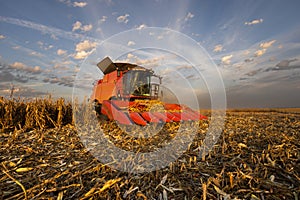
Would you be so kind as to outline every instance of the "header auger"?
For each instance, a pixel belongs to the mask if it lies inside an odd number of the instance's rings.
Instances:
[[[150,123],[173,122],[202,120],[208,118],[196,111],[184,105],[161,102],[160,97],[162,93],[160,90],[160,86],[162,78],[154,73],[153,71],[137,65],[128,63],[113,63],[109,57],[107,57],[100,61],[97,65],[104,75],[102,79],[96,81],[94,84],[93,92],[91,96],[91,100],[94,101],[97,113],[107,116],[110,120],[114,120],[122,124],[128,125],[135,124],[144,126]]]

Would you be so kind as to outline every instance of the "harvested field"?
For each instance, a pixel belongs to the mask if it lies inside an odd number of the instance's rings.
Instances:
[[[300,114],[296,112],[269,110],[260,111],[256,110],[249,111],[227,111],[225,127],[220,138],[211,151],[205,156],[200,156],[198,150],[202,143],[210,120],[201,122],[199,129],[193,142],[182,156],[165,168],[148,173],[140,174],[132,174],[115,170],[97,160],[83,145],[73,124],[70,104],[61,99],[56,101],[49,99],[26,102],[19,100],[11,101],[4,99],[0,99],[0,163],[0,199],[164,199],[295,199],[299,199],[300,193]],[[107,128],[107,134],[114,144],[123,149],[144,152],[159,148],[162,143],[170,141],[174,136],[172,129],[176,130],[176,124],[164,127],[162,137],[155,137],[148,140],[128,138],[122,134],[122,130],[117,128],[114,122],[105,122],[102,126]],[[203,114],[210,116],[209,112]]]

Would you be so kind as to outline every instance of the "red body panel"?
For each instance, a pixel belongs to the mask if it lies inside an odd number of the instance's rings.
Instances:
[[[112,98],[112,97],[116,97],[118,95],[118,91],[120,93],[122,93],[123,88],[122,87],[122,72],[118,72],[120,73],[120,75],[119,77],[117,71],[115,71],[108,74],[104,75],[103,79],[99,80],[94,86],[92,96],[91,94],[91,99],[96,100],[101,104],[102,104],[104,100],[108,100]]]

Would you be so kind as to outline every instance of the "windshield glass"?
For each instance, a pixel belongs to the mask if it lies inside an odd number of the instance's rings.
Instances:
[[[124,93],[128,95],[143,96],[150,96],[150,74],[149,72],[141,71],[129,71],[123,76],[124,92]]]

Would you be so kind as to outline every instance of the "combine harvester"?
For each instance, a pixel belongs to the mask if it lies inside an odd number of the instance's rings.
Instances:
[[[193,121],[198,121],[203,119],[207,119],[207,117],[202,115],[198,112],[184,105],[162,102],[160,99],[160,86],[162,78],[154,73],[153,71],[137,65],[128,63],[113,63],[109,57],[107,57],[100,61],[97,65],[104,75],[102,79],[96,81],[94,84],[93,92],[90,99],[95,103],[95,108],[98,114],[107,116],[110,120],[114,120],[122,124],[129,125],[136,124],[144,126],[150,123],[163,123],[170,122]]]

